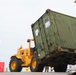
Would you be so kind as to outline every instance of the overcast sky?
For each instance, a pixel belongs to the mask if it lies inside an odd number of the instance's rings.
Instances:
[[[18,48],[19,48],[20,45],[23,45],[24,48],[28,46],[26,40],[27,42],[27,39],[32,37],[31,24],[32,24],[47,10],[45,9],[49,9],[65,14],[70,15],[76,17],[76,3],[74,3],[74,0],[0,0],[0,63],[1,61],[5,62],[5,68],[8,67],[10,59],[11,56],[16,53]]]

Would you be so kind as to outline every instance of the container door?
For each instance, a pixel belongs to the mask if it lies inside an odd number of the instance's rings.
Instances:
[[[33,34],[35,41],[35,45],[38,52],[38,58],[41,59],[46,56],[45,51],[44,53],[44,48],[42,39],[40,30],[39,23],[37,22],[33,25],[32,32],[33,30]]]
[[[43,49],[46,55],[49,54],[49,49],[48,48],[46,35],[45,31],[44,26],[43,18],[41,17],[39,20],[39,24],[41,36],[43,45]]]
[[[51,19],[49,14],[45,14],[43,19],[44,23],[44,27],[46,35],[47,40],[47,44],[50,52],[52,52],[54,49],[54,39],[53,30],[51,22]]]

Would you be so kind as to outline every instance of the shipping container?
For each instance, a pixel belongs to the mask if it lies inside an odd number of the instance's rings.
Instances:
[[[9,63],[9,70],[12,72],[19,72],[21,71],[23,67],[30,67],[31,72],[42,72],[45,67],[49,68],[47,67],[50,67],[48,66],[53,67],[53,68],[55,72],[66,72],[68,63],[70,65],[75,65],[76,63],[76,18],[71,16],[67,15],[47,9],[45,13],[34,23],[31,26],[33,35],[33,39],[29,39],[27,40],[28,44],[28,48],[24,48],[24,50],[21,45],[17,52],[17,53],[12,56],[11,55],[11,59]],[[35,45],[35,47],[31,47],[31,41],[34,41]],[[1,65],[3,68],[0,68],[1,73],[4,70],[4,66]]]
[[[45,64],[46,61],[47,64],[50,63],[48,64],[53,63],[51,64],[56,63],[53,65],[57,64],[56,65],[61,63],[64,64],[75,64],[76,62],[76,18],[71,16],[67,15],[57,12],[53,11],[49,9],[47,9],[45,13],[34,23],[31,25],[33,36],[35,41],[35,45],[38,55],[38,59]],[[48,57],[49,61],[47,59]],[[45,59],[45,63],[44,61]]]

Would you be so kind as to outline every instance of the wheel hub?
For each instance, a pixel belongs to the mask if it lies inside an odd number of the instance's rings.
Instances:
[[[16,68],[16,62],[14,60],[11,64],[12,71],[13,70],[17,69]]]
[[[36,63],[37,65],[35,57],[32,62],[32,68],[35,69],[36,67]]]

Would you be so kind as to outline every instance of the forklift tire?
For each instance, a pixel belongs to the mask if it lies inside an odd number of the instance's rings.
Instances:
[[[40,64],[38,64],[38,61],[37,54],[34,54],[31,60],[30,68],[31,72],[42,72],[44,67],[44,65]]]
[[[67,65],[59,65],[54,67],[55,72],[66,72],[67,68]]]
[[[21,67],[22,61],[18,59],[15,57],[16,58],[11,58],[9,65],[9,68],[11,72],[20,72],[22,69],[22,65]]]

